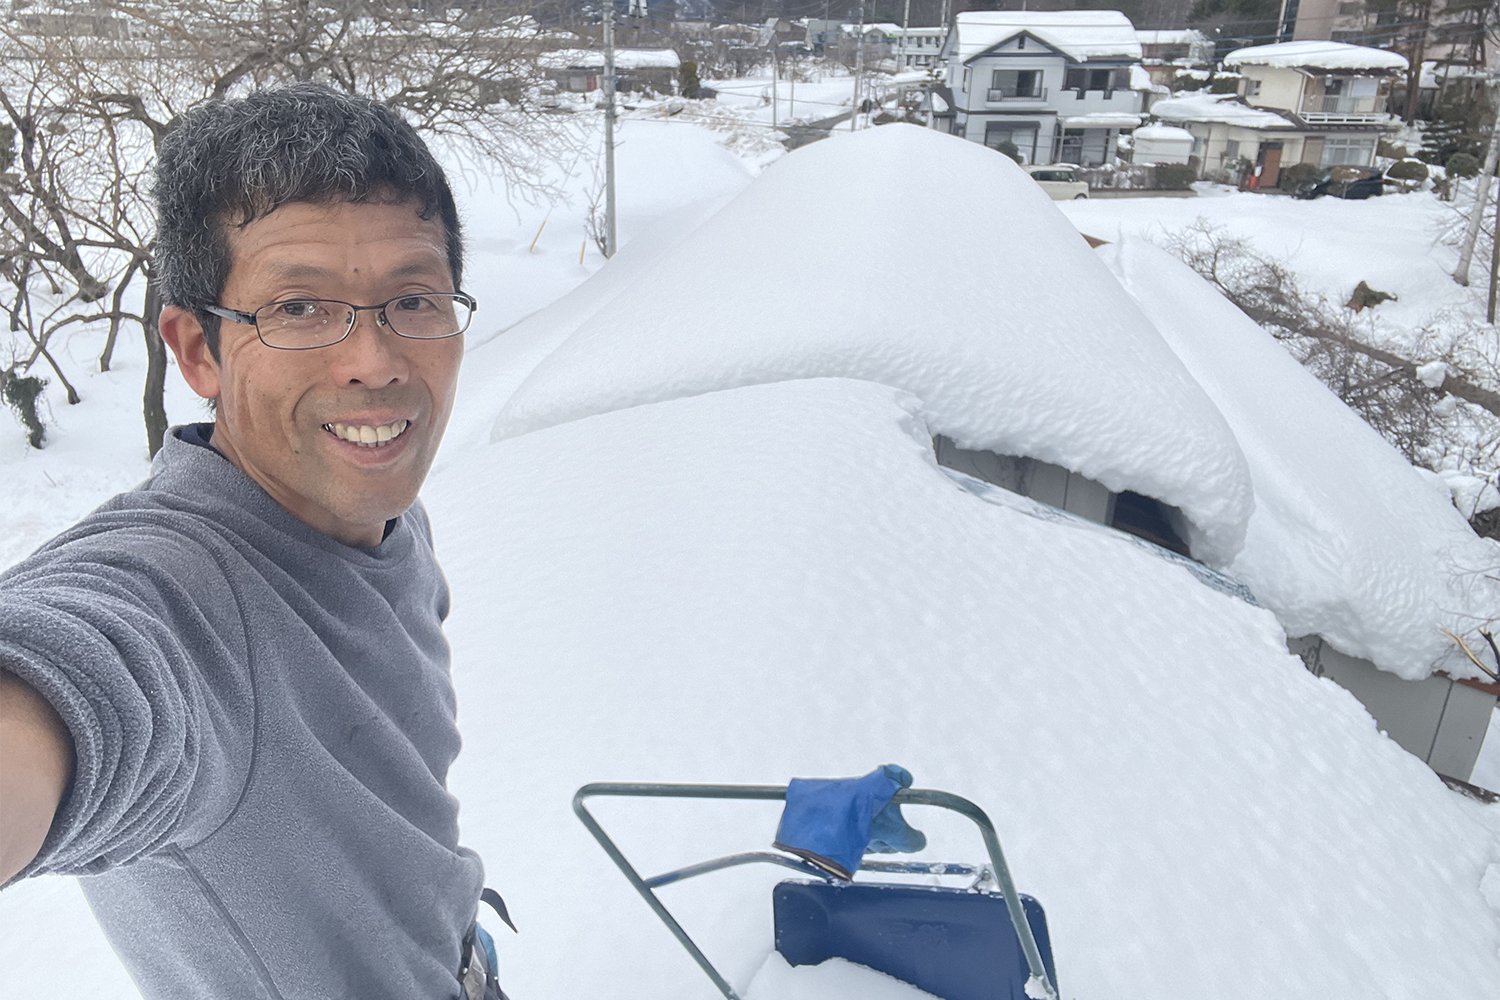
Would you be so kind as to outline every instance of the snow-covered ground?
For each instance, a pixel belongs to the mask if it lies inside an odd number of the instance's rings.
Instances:
[[[1067,461],[1122,484],[1174,489],[1221,564],[1257,529],[1250,507],[1236,497],[1276,455],[1183,347],[1147,305],[1152,281],[1182,292],[1184,311],[1204,286],[1132,249],[1132,234],[1205,216],[1241,231],[1334,295],[1364,278],[1416,310],[1448,300],[1428,232],[1438,215],[1417,196],[1348,204],[1239,196],[1101,201],[1063,208],[1081,229],[1120,244],[1092,255],[1009,161],[945,137],[894,129],[837,138],[767,167],[763,147],[747,161],[724,152],[725,132],[675,120],[626,122],[621,154],[622,253],[605,267],[583,236],[591,171],[580,167],[532,250],[545,213],[476,184],[465,199],[480,312],[450,437],[426,492],[455,599],[450,627],[465,749],[452,776],[467,842],[483,854],[523,933],[500,941],[510,995],[713,996],[711,988],[570,815],[571,791],[590,779],[780,782],[793,775],[853,774],[890,760],[982,804],[996,820],[1019,885],[1047,907],[1064,997],[1491,997],[1500,975],[1500,811],[1457,796],[1380,733],[1355,699],[1290,656],[1273,613],[1225,595],[1112,532],[1036,518],[1027,503],[995,505],[961,489],[932,462],[931,433]],[[39,453],[0,433],[5,563],[145,472],[136,405],[142,360],[132,344],[110,376],[83,376],[96,345],[81,336],[69,348],[86,402],[72,409],[54,399],[53,446]],[[108,999],[135,996],[70,881],[38,879],[0,896],[0,968],[17,997],[73,994]],[[852,969],[790,970],[769,956],[769,877],[744,870],[663,893],[723,969],[756,1000],[871,998],[889,990]],[[614,803],[598,810],[645,870],[768,844],[774,809]],[[972,860],[980,844],[959,821],[911,809],[935,859]],[[1305,539],[1379,563],[1381,538],[1318,531],[1312,517]],[[1026,362],[1004,389],[1030,401],[1012,411],[990,387],[1006,354]],[[1367,462],[1344,473],[1383,486],[1397,473]],[[1442,504],[1403,485],[1394,491],[1427,518]],[[1180,431],[1182,466],[1173,467],[1152,444]],[[172,419],[197,419],[199,405],[174,388]],[[1119,426],[1063,416],[1092,404]],[[1007,218],[987,226],[987,196]],[[928,312],[968,323],[914,323]],[[1295,506],[1297,481],[1274,496]]]

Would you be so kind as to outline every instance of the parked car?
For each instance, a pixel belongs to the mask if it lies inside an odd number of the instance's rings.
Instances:
[[[1370,197],[1382,195],[1387,184],[1394,185],[1398,182],[1388,181],[1380,171],[1353,167],[1336,167],[1326,173],[1318,180],[1301,186],[1293,192],[1294,197],[1309,200],[1325,195],[1352,200],[1364,200]]]
[[[1087,199],[1089,195],[1088,183],[1079,178],[1074,167],[1068,164],[1053,164],[1051,165],[1033,165],[1025,168],[1030,175],[1048,195],[1053,200],[1066,200]]]

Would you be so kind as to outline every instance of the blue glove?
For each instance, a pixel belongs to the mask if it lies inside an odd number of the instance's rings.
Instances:
[[[912,774],[897,765],[886,765],[862,777],[838,779],[793,779],[788,786],[785,806],[773,846],[805,858],[845,879],[851,879],[866,853],[913,852],[925,847],[925,837],[906,823],[897,805],[890,802],[897,790],[912,785]]]

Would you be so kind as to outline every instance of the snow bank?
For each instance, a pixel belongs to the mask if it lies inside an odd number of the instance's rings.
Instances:
[[[1256,502],[1244,548],[1229,568],[1280,619],[1290,635],[1321,634],[1340,650],[1411,679],[1427,675],[1439,660],[1454,674],[1479,676],[1477,670],[1453,651],[1440,626],[1462,635],[1500,610],[1500,587],[1492,576],[1500,566],[1500,545],[1476,537],[1442,490],[1434,490],[1410,464],[1257,326],[1182,262],[1141,239],[1128,239],[1098,251],[1222,411],[1249,463]]]
[[[1479,891],[1486,867],[1500,859],[1500,813],[1450,793],[1422,763],[1382,737],[1354,698],[1289,655],[1272,614],[1206,588],[1187,573],[1111,532],[1040,520],[967,494],[934,467],[917,400],[891,387],[844,380],[805,380],[722,391],[595,416],[464,452],[425,491],[456,602],[449,622],[465,747],[453,776],[466,842],[481,851],[523,934],[499,942],[512,996],[709,996],[712,988],[570,813],[569,795],[586,780],[783,781],[791,775],[856,774],[889,759],[910,766],[921,784],[971,796],[995,818],[1019,886],[1046,906],[1063,995],[1071,1000],[1148,996],[1162,1000],[1368,1000],[1490,1000],[1500,975],[1500,920]],[[646,873],[767,844],[776,829],[775,806],[599,802],[599,817]],[[664,898],[738,989],[750,982],[771,947],[770,890],[780,873],[761,866],[669,887]],[[916,807],[907,814],[931,839],[930,860],[973,861],[984,849],[969,823]]]
[[[1331,41],[1303,40],[1242,48],[1231,52],[1222,60],[1225,67],[1259,66],[1324,69],[1329,70],[1405,70],[1410,65],[1405,57],[1387,50]]]
[[[1141,44],[1129,19],[1120,11],[970,11],[957,14],[955,18],[958,54],[961,61],[966,61],[1023,32],[1034,36],[1075,61],[1084,62],[1093,59],[1142,59]]]
[[[1015,163],[977,144],[910,126],[892,125],[811,145],[774,164],[731,202],[645,266],[630,263],[629,247],[552,313],[521,325],[516,334],[532,338],[532,324],[566,340],[532,370],[501,411],[493,432],[497,440],[606,411],[735,386],[821,376],[858,378],[906,389],[920,398],[926,424],[964,446],[1033,457],[1078,471],[1116,491],[1130,489],[1180,507],[1195,528],[1190,542],[1198,557],[1223,563],[1237,550],[1252,503],[1244,462],[1224,421],[1166,344],[1042,191]],[[615,268],[631,269],[629,281],[605,278]]]
[[[892,977],[842,959],[831,959],[815,966],[791,967],[779,953],[773,952],[752,981],[745,1000],[934,1000],[933,995]]]

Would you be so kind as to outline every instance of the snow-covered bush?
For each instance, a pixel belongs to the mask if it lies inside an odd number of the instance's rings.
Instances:
[[[1386,176],[1392,179],[1402,181],[1403,190],[1411,190],[1429,177],[1429,170],[1427,165],[1418,160],[1412,159],[1404,159],[1397,162],[1387,169]]]
[[[1442,164],[1447,177],[1454,179],[1471,179],[1479,175],[1481,164],[1478,158],[1466,152],[1455,152]]]
[[[1309,163],[1297,163],[1284,168],[1280,174],[1278,186],[1284,190],[1295,191],[1305,186],[1316,183],[1321,175],[1321,168],[1315,164]]]
[[[1189,190],[1192,184],[1197,178],[1197,171],[1193,166],[1186,164],[1165,163],[1156,165],[1154,171],[1155,187],[1165,190]]]

